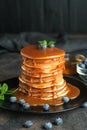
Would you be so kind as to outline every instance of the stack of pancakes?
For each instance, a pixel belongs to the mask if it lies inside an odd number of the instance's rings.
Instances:
[[[30,97],[39,98],[43,100],[57,99],[58,98],[65,96],[69,91],[69,87],[67,87],[66,82],[63,78],[64,60],[65,52],[62,50],[55,47],[53,48],[46,47],[48,48],[41,50],[42,49],[38,49],[37,45],[30,45],[25,47],[21,50],[21,54],[23,59],[23,62],[21,66],[22,70],[21,74],[19,78],[19,91],[25,95],[28,95]]]

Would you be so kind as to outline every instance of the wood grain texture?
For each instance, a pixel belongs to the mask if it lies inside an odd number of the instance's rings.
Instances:
[[[59,32],[61,28],[63,30],[68,30],[68,26],[67,11],[67,0],[54,0],[56,1],[50,0],[16,0],[0,0],[0,18],[1,16],[0,25],[0,32],[8,32],[12,33],[28,31],[28,32],[32,31],[43,32],[51,32],[49,33]]]
[[[0,0],[0,32],[2,32],[2,33],[8,30],[8,6],[5,5],[7,5],[7,1],[5,2],[4,0]]]
[[[45,26],[46,32],[56,32],[57,33],[61,31],[61,30],[68,31],[68,17],[66,16],[68,16],[67,1],[61,0],[54,0],[56,1],[50,0],[45,0],[44,8],[45,20]]]
[[[20,4],[21,8],[21,16],[22,20],[21,18],[22,22],[21,20],[22,24],[22,31],[39,31],[43,32],[44,26],[44,16],[43,7],[44,3],[43,5],[43,0],[25,0],[27,1],[21,0]]]
[[[0,0],[0,33],[10,33],[29,32],[36,32],[53,33],[57,33],[57,34],[62,31],[65,32],[63,31],[70,33],[87,33],[87,0],[82,1],[82,0],[42,0]]]
[[[87,0],[82,1],[84,0],[70,0],[70,24],[71,22],[70,32],[75,33],[87,33]]]

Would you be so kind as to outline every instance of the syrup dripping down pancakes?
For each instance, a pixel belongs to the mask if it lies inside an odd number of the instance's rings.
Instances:
[[[71,99],[73,99],[77,97],[80,93],[79,89],[76,87],[66,82],[63,77],[63,71],[65,66],[64,62],[65,64],[64,58],[65,54],[64,50],[54,47],[52,48],[46,47],[48,48],[41,50],[42,49],[38,49],[37,45],[31,45],[24,47],[21,51],[21,53],[23,61],[21,67],[21,74],[19,77],[19,90],[16,94],[17,99],[21,99],[22,98],[26,100],[29,104],[34,106],[37,105],[42,105],[47,103],[50,105],[58,105],[63,104],[62,97],[67,96]]]

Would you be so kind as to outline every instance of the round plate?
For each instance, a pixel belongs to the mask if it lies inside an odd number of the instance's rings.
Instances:
[[[85,86],[83,82],[79,81],[79,80],[69,76],[64,76],[64,79],[68,82],[74,85],[80,89],[80,94],[76,99],[72,100],[70,100],[70,102],[63,105],[57,106],[50,106],[50,110],[48,111],[44,111],[42,107],[40,106],[31,106],[29,110],[24,110],[22,106],[17,103],[10,103],[9,98],[9,96],[4,99],[6,100],[2,101],[0,99],[0,108],[8,110],[20,112],[33,113],[41,114],[50,113],[55,113],[62,112],[74,109],[82,105],[82,102],[83,104],[86,100],[87,102],[87,88],[86,84]],[[6,81],[2,82],[3,83],[7,83],[10,89],[11,88],[18,87],[18,78],[12,78],[14,79],[10,79]]]

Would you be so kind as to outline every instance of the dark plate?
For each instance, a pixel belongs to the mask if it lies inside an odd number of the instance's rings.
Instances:
[[[66,81],[76,86],[80,89],[80,93],[79,97],[73,100],[72,100],[68,103],[63,105],[57,106],[51,106],[49,111],[43,111],[42,107],[40,106],[33,106],[29,108],[31,109],[27,110],[27,111],[22,108],[22,106],[21,106],[17,103],[10,103],[9,101],[9,97],[7,97],[4,101],[0,101],[0,108],[12,111],[22,112],[29,113],[43,114],[48,113],[55,113],[62,112],[70,110],[77,108],[83,104],[81,103],[85,103],[83,102],[87,101],[87,86],[83,83],[77,79],[74,78],[69,76],[66,76],[64,77]],[[4,82],[8,84],[10,88],[17,87],[18,87],[18,78],[14,78],[12,79],[8,79],[10,80],[4,81]]]

